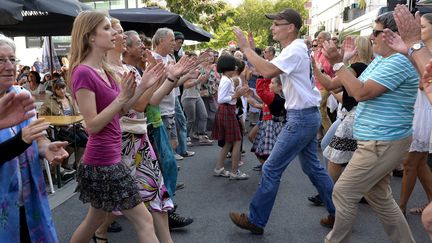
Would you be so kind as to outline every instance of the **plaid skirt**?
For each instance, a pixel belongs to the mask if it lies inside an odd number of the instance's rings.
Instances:
[[[251,150],[252,153],[253,151],[256,155],[261,157],[270,155],[270,154],[277,139],[278,134],[280,133],[285,123],[283,122],[278,122],[271,120],[267,120],[263,121],[259,121],[257,125],[258,125],[258,131],[253,143]]]
[[[242,139],[240,126],[237,118],[236,117],[236,109],[235,105],[220,104],[216,113],[214,123],[212,134],[212,137],[217,140],[223,140],[226,142],[230,142],[239,141]]]
[[[131,174],[130,170],[124,163],[120,162],[113,165],[107,166],[97,166],[80,164],[78,169],[77,180],[78,183],[76,191],[80,193],[79,199],[84,203],[90,203],[92,207],[103,210],[107,212],[127,210],[133,208],[142,202],[141,196],[138,191],[137,185]]]

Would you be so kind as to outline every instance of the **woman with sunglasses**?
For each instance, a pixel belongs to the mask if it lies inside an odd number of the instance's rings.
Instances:
[[[66,91],[66,83],[61,80],[62,79],[58,79],[53,82],[53,93],[45,100],[43,104],[38,111],[38,115],[61,116],[75,116],[79,115],[78,109],[75,103],[70,95]],[[57,127],[55,130],[55,138],[61,140],[70,142],[69,151],[72,151],[75,146],[77,148],[76,161],[79,162],[84,152],[84,148],[86,147],[88,136],[84,128],[81,124],[69,125],[71,126]],[[63,168],[69,171],[72,171],[72,169],[68,164],[68,160],[64,160],[62,164]],[[77,164],[73,167],[76,168]]]
[[[415,242],[412,233],[406,220],[399,207],[395,202],[390,185],[390,177],[393,169],[397,167],[411,143],[413,111],[419,79],[415,68],[407,57],[397,52],[384,42],[382,31],[387,28],[397,32],[397,27],[392,12],[378,16],[375,22],[375,30],[370,37],[376,57],[368,66],[361,76],[356,78],[342,62],[342,56],[338,53],[334,44],[324,43],[324,53],[349,94],[359,102],[356,111],[353,132],[354,137],[357,141],[357,149],[354,153],[352,158],[334,186],[332,198],[337,212],[332,230],[325,238],[325,242],[344,242],[349,240],[358,208],[358,202],[364,196],[373,210],[375,211],[391,241],[396,242]]]

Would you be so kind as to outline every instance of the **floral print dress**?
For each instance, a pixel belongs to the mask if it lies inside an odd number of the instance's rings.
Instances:
[[[135,134],[128,132],[122,132],[122,161],[128,165],[136,181],[141,198],[149,210],[160,212],[167,212],[173,208],[173,202],[170,197],[164,182],[159,162],[148,138],[147,133],[141,134]],[[130,112],[126,115],[130,118],[136,118],[139,114],[134,112]],[[143,123],[144,127],[148,124]]]

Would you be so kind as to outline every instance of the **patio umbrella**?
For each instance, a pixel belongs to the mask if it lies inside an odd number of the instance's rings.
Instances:
[[[12,0],[8,1],[5,1],[1,3],[0,10],[0,17],[1,15],[0,21],[0,25],[6,25],[15,24],[19,22],[17,21],[22,21],[22,17],[20,13],[23,8],[24,5],[22,0]]]
[[[8,36],[41,36],[70,35],[74,19],[81,11],[90,9],[92,8],[76,0],[2,0],[0,4],[0,12],[1,16],[0,21],[0,32],[1,32]]]
[[[49,57],[49,64],[53,63],[53,50],[51,36],[70,35],[75,17],[82,11],[91,9],[92,8],[76,0],[2,0],[0,4],[0,32],[8,36],[47,36],[43,44],[48,46],[45,55]],[[49,69],[53,72],[55,66],[51,65]]]
[[[152,36],[158,28],[167,27],[172,29],[175,31],[179,31],[183,33],[186,39],[200,41],[209,41],[212,35],[206,31],[194,25],[179,15],[157,7],[147,7],[143,8],[115,9],[109,11],[110,16],[114,17],[120,20],[123,28],[126,30],[135,30],[139,32],[144,32],[148,36]]]

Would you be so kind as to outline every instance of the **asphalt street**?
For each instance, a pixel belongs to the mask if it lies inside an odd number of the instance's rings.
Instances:
[[[181,167],[179,174],[179,181],[185,182],[185,188],[177,191],[176,200],[178,207],[177,212],[183,215],[193,217],[195,222],[188,227],[172,231],[172,237],[175,242],[184,243],[218,243],[239,242],[285,243],[322,242],[329,229],[322,227],[319,223],[320,218],[327,215],[325,208],[313,206],[306,200],[308,196],[315,195],[316,191],[309,180],[302,172],[297,158],[289,165],[282,178],[277,198],[270,219],[263,235],[259,236],[253,235],[234,226],[231,222],[228,215],[229,211],[248,211],[249,201],[255,192],[260,179],[260,172],[253,171],[252,167],[256,165],[257,161],[252,153],[247,152],[243,158],[246,164],[240,169],[250,175],[250,179],[243,181],[231,181],[225,178],[218,178],[211,175],[219,150],[217,146],[212,146],[197,146],[189,148],[197,154],[178,163]],[[88,206],[77,200],[79,196],[75,195],[53,210],[53,218],[60,242],[69,242],[72,234],[86,214]],[[376,215],[368,205],[360,204],[357,218],[353,230],[351,242],[378,243],[390,242]],[[125,218],[121,218],[117,221],[124,227],[122,233],[109,233],[109,242],[114,243],[119,242],[124,243],[137,242],[136,234],[131,224]],[[421,224],[419,215],[408,215],[408,221],[417,242],[430,242]],[[407,208],[423,205],[428,200],[418,181]],[[401,178],[394,178],[391,183],[394,196],[398,202],[401,182]],[[248,152],[251,145],[245,141],[245,148]],[[230,168],[230,160],[226,159],[226,168]]]

